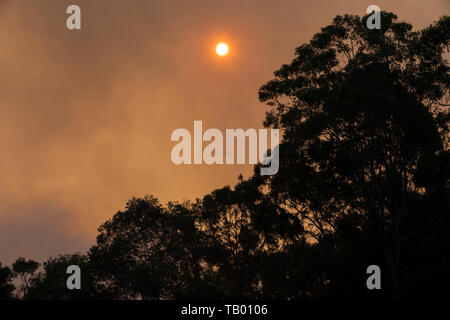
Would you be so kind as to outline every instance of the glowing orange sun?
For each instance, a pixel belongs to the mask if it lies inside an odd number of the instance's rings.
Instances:
[[[227,44],[222,42],[223,43],[219,43],[216,47],[216,53],[220,56],[226,56],[228,54],[229,50],[229,48]]]

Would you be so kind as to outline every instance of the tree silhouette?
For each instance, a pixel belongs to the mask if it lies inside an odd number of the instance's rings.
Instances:
[[[1,263],[0,266],[0,300],[9,300],[13,298],[13,292],[15,288],[13,284],[12,283],[13,274],[11,270],[7,267],[2,267]]]
[[[232,190],[229,186],[214,191],[203,198],[201,204],[201,213],[198,220],[199,229],[206,237],[209,251],[205,258],[209,269],[216,271],[221,283],[224,297],[239,299],[245,298],[249,299],[264,296],[262,273],[262,269],[268,256],[283,250],[283,245],[290,232],[294,233],[296,229],[289,220],[288,216],[283,214],[283,210],[275,205],[260,188],[260,178],[257,176],[246,181],[241,180]]]
[[[90,259],[97,273],[98,280],[108,283],[107,291],[114,296],[125,298],[163,299],[173,298],[178,295],[183,295],[184,290],[189,290],[188,284],[199,272],[198,258],[194,256],[197,238],[193,217],[190,213],[192,209],[190,204],[170,204],[166,207],[162,206],[156,198],[146,197],[142,199],[135,198],[128,202],[126,211],[117,213],[111,220],[102,225],[99,229],[100,234],[97,238],[97,245],[90,250]]]
[[[280,158],[280,172],[268,182],[272,195],[300,219],[315,240],[321,242],[328,241],[330,235],[337,236],[343,222],[351,224],[343,228],[364,229],[364,234],[374,241],[368,246],[376,252],[381,249],[391,275],[394,297],[401,297],[401,292],[402,248],[408,239],[437,226],[448,204],[448,166],[442,166],[448,159],[448,113],[441,109],[449,95],[450,76],[448,63],[443,56],[450,43],[450,17],[444,17],[425,30],[413,32],[411,25],[399,22],[394,14],[382,12],[382,30],[365,29],[365,20],[355,16],[336,17],[333,23],[314,36],[312,40],[296,49],[297,58],[274,73],[276,78],[260,88],[259,97],[271,107],[264,122],[267,126],[282,128],[284,132]]]
[[[41,299],[50,300],[54,299],[67,300],[108,298],[110,297],[100,295],[101,283],[96,283],[91,271],[91,265],[87,256],[79,254],[63,255],[48,259],[43,265],[43,271],[34,278],[33,285],[27,291],[23,298],[28,300],[37,299]],[[68,290],[66,283],[68,275],[67,268],[72,265],[78,265],[82,271],[81,282],[81,290]]]
[[[18,288],[18,296],[22,298],[26,296],[28,292],[33,286],[37,277],[37,272],[40,265],[39,263],[33,260],[27,260],[21,257],[16,260],[12,265],[12,270],[15,276],[19,279],[21,283]]]

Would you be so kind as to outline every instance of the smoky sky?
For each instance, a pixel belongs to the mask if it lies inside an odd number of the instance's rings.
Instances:
[[[84,252],[95,240],[96,228],[122,208],[131,197],[153,194],[162,201],[194,199],[225,185],[233,185],[240,173],[247,177],[253,170],[251,165],[217,166],[176,166],[171,162],[170,152],[174,144],[170,140],[171,132],[179,127],[193,131],[193,120],[203,120],[203,128],[261,128],[266,107],[257,100],[258,88],[273,77],[273,71],[292,60],[295,48],[306,42],[337,15],[346,13],[364,15],[369,4],[378,4],[382,10],[395,12],[400,19],[412,23],[416,29],[426,27],[441,16],[449,13],[449,2],[444,0],[426,1],[413,0],[367,2],[363,1],[333,1],[189,0],[128,0],[69,0],[0,0],[0,262],[9,263],[19,256],[41,260],[61,253]],[[66,9],[72,3],[81,7],[82,31],[69,31],[66,27]],[[213,48],[220,41],[228,42],[231,53],[224,59],[218,59]]]

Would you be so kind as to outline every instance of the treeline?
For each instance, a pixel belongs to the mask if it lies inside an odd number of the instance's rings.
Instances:
[[[86,254],[67,255],[49,259],[39,268],[36,262],[19,259],[10,267],[0,267],[0,297],[31,299],[304,299],[331,298],[411,298],[448,296],[450,284],[450,247],[449,183],[450,169],[449,136],[450,66],[445,57],[450,45],[450,17],[444,17],[424,30],[413,31],[410,24],[399,22],[394,14],[382,12],[382,30],[367,30],[365,17],[339,16],[306,44],[297,47],[295,59],[275,72],[275,77],[260,89],[258,98],[269,106],[265,122],[266,127],[281,128],[284,135],[280,147],[280,170],[275,176],[260,176],[258,165],[250,179],[240,177],[236,186],[219,189],[195,201],[163,205],[153,196],[130,199],[124,212],[120,211],[100,227],[96,243]],[[67,290],[66,267],[77,264],[82,269],[82,290]],[[381,290],[368,290],[366,269],[370,264],[381,267]]]

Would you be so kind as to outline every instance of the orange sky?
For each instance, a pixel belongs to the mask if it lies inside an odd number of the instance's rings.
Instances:
[[[228,184],[233,185],[241,172],[246,176],[252,171],[252,166],[175,166],[170,160],[170,152],[175,143],[170,142],[171,131],[178,128],[193,129],[193,120],[203,120],[203,128],[261,128],[266,109],[257,99],[258,88],[272,77],[273,71],[292,59],[295,47],[309,40],[312,35],[331,22],[335,15],[348,13],[364,15],[368,5],[377,3],[383,10],[395,12],[400,19],[412,23],[416,29],[427,26],[442,15],[450,13],[450,0],[407,0],[367,2],[363,1],[241,0],[218,1],[214,0],[126,0],[0,0],[0,262],[7,263],[20,256],[42,260],[60,253],[84,251],[94,242],[97,227],[125,205],[130,197],[152,194],[164,201],[193,199]],[[69,4],[78,4],[82,11],[82,31],[70,31],[65,28],[66,9]],[[230,46],[230,55],[220,59],[214,54],[215,44],[225,40]]]

